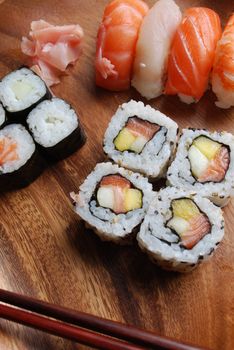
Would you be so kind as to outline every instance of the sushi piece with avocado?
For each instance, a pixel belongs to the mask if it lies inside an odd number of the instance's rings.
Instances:
[[[165,269],[181,272],[188,272],[192,270],[202,262],[211,257],[213,253],[222,240],[224,235],[224,220],[222,214],[222,210],[207,199],[194,192],[173,187],[168,187],[159,191],[151,203],[139,231],[137,238],[140,248],[147,253],[153,262]]]
[[[213,201],[217,205],[222,206],[226,205],[231,196],[234,194],[234,137],[231,133],[225,132],[210,132],[206,130],[192,129],[184,129],[180,138],[175,158],[168,170],[167,175],[167,180],[169,185],[197,192]]]
[[[84,182],[80,187],[79,194],[71,193],[74,204],[75,211],[86,223],[90,227],[99,235],[101,239],[111,241],[118,243],[125,243],[129,242],[138,228],[142,221],[153,196],[152,186],[147,179],[139,174],[125,169],[111,163],[98,163],[95,168],[88,176]]]
[[[104,151],[108,157],[118,164],[133,171],[139,172],[153,180],[163,177],[170,162],[175,148],[177,137],[178,127],[176,123],[165,115],[149,106],[144,106],[143,102],[137,102],[133,100],[120,106],[115,114],[112,118],[105,133],[104,140]]]
[[[24,124],[27,116],[32,109],[39,103],[45,99],[51,98],[51,94],[43,80],[31,70],[27,68],[21,68],[6,75],[0,82],[0,100],[7,112],[8,116],[10,122],[16,122]]]

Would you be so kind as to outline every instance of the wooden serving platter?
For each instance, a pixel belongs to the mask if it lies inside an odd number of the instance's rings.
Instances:
[[[0,288],[23,293],[68,307],[142,327],[181,340],[218,350],[234,349],[234,239],[233,235],[234,215],[234,201],[230,202],[224,210],[226,228],[225,238],[212,259],[191,273],[186,275],[164,272],[151,263],[136,245],[125,247],[104,243],[91,231],[85,230],[83,224],[73,212],[69,192],[76,191],[97,162],[104,160],[102,148],[102,139],[108,123],[117,106],[131,98],[142,99],[133,89],[123,93],[111,93],[95,87],[94,80],[94,71],[95,37],[107,0],[31,0],[5,0],[0,6],[0,77],[22,65],[24,58],[20,51],[20,40],[23,35],[27,35],[31,21],[42,18],[54,24],[79,23],[85,30],[84,53],[77,63],[53,90],[56,95],[68,100],[76,108],[87,135],[87,142],[83,148],[65,160],[51,166],[33,183],[27,188],[0,196]],[[189,106],[180,102],[176,97],[163,97],[153,100],[150,104],[174,119],[182,128],[187,126],[223,130],[227,130],[234,133],[234,109],[222,110],[215,107],[213,94],[208,91],[198,104]],[[0,348],[4,350],[18,349],[22,350],[43,349],[70,350],[79,348],[73,343],[1,320],[0,325]],[[201,0],[176,0],[182,9],[193,6],[207,6],[217,11],[221,17],[223,26],[233,10],[233,1]],[[154,0],[146,0],[149,5],[153,5]]]

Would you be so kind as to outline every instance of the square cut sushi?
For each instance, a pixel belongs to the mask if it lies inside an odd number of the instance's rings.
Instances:
[[[131,170],[140,172],[153,180],[165,176],[166,171],[175,148],[178,130],[178,125],[168,117],[148,105],[144,106],[143,102],[137,102],[133,100],[120,106],[115,114],[112,118],[105,133],[104,140],[104,151],[113,161],[122,166]]]
[[[201,195],[208,198],[218,206],[222,206],[226,205],[229,199],[234,193],[234,137],[231,133],[225,132],[210,132],[206,130],[192,129],[184,129],[180,138],[175,158],[168,170],[167,176],[168,184],[183,189],[196,191]]]
[[[46,100],[42,102],[34,109],[30,113],[27,119],[27,123],[35,141],[46,154],[51,157],[57,159],[62,159],[74,152],[79,147],[84,143],[85,137],[75,110],[65,101],[59,98],[53,98],[50,100]]]
[[[24,187],[34,180],[41,172],[43,170],[44,164],[36,149],[35,144],[31,136],[24,126],[19,124],[11,124],[0,130],[0,190],[3,191]]]
[[[207,199],[194,192],[173,187],[167,187],[157,193],[150,205],[139,232],[137,238],[140,248],[147,253],[153,262],[165,269],[181,272],[188,272],[192,270],[202,262],[211,256],[223,238],[224,234],[224,220],[222,214],[222,210]]]
[[[51,98],[51,95],[43,80],[31,70],[27,68],[22,68],[12,72],[8,74],[1,80],[0,85],[0,100],[5,108],[8,114],[10,120],[15,122],[24,123],[27,115],[38,103],[47,98]]]
[[[84,182],[80,187],[79,194],[71,193],[71,197],[74,201],[75,208],[75,212],[86,222],[87,226],[92,228],[103,240],[111,241],[124,244],[129,242],[138,228],[142,221],[153,195],[152,186],[147,179],[138,173],[133,172],[120,167],[118,165],[108,162],[97,164],[95,168],[88,176]]]

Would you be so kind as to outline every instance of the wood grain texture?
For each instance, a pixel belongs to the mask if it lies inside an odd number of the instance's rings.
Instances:
[[[217,350],[234,349],[234,290],[233,286],[234,274],[233,256],[234,252],[233,225],[234,221],[234,200],[225,208],[226,234],[222,243],[212,259],[190,274],[184,275],[162,271],[152,264],[136,245],[129,247],[121,247],[102,242],[90,231],[85,230],[83,224],[73,212],[69,196],[69,191],[77,191],[79,186],[98,161],[103,161],[102,139],[107,124],[118,105],[132,98],[141,99],[133,89],[123,93],[112,93],[96,88],[94,82],[94,70],[95,38],[104,8],[108,1],[94,0],[31,0],[7,0],[0,5],[0,77],[23,64],[24,58],[20,51],[20,38],[28,33],[31,20],[42,18],[56,24],[71,23],[79,23],[85,30],[84,54],[78,62],[53,90],[56,95],[66,99],[76,108],[88,138],[84,147],[69,158],[50,167],[35,182],[25,189],[0,196],[0,287],[6,289],[27,294],[38,298],[65,306],[152,330],[164,335],[191,342]],[[233,120],[234,109],[220,110],[214,106],[215,97],[208,91],[198,104],[190,106],[180,103],[176,97],[161,97],[152,101],[151,105],[158,108],[178,122],[180,126],[204,127],[212,129],[222,129],[234,132]],[[0,325],[0,348],[4,350],[42,350],[83,349],[76,344],[1,320]],[[176,0],[182,8],[199,5],[211,7],[219,13],[224,25],[233,8],[233,1],[203,0]],[[146,0],[150,6],[155,1]]]

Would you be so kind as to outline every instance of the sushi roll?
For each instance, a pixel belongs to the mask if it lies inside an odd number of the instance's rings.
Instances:
[[[5,124],[7,119],[5,110],[4,109],[1,103],[0,104],[0,128],[2,128]]]
[[[19,124],[10,124],[0,130],[0,191],[5,191],[19,188],[27,186],[30,183],[41,173],[44,167],[43,161],[40,157],[36,149],[35,144],[31,136],[24,126]]]
[[[0,100],[7,111],[9,120],[13,122],[25,123],[25,120],[28,114],[38,103],[47,98],[51,98],[51,95],[45,84],[43,80],[31,70],[27,68],[22,68],[8,74],[1,80],[0,85]]]
[[[167,176],[168,184],[173,186],[195,191],[201,194],[202,196],[207,197],[217,205],[222,206],[226,205],[230,197],[234,192],[234,136],[226,132],[211,132],[204,130],[188,129],[184,129],[178,145],[176,156],[168,170]]]
[[[150,206],[137,236],[138,243],[142,250],[146,252],[153,261],[164,269],[182,272],[188,272],[195,268],[198,264],[210,257],[221,241],[224,235],[224,222],[221,209],[216,206],[206,198],[204,198],[192,191],[188,191],[172,187],[168,187],[158,192]]]
[[[217,96],[218,100],[215,104],[221,108],[228,108],[234,105],[234,12],[228,22],[225,28],[221,39],[218,43],[216,52],[214,65],[212,75],[212,89]]]
[[[136,48],[136,52],[134,64],[132,84],[142,95],[148,99],[154,98],[162,94],[166,77],[167,65],[168,57],[171,44],[177,28],[180,23],[182,17],[180,9],[173,0],[158,0],[149,11],[143,20],[140,30]]]
[[[208,86],[209,76],[214,61],[216,45],[221,36],[221,28],[220,19],[217,13],[208,8],[200,7],[186,9],[183,20],[177,30],[173,40],[168,62],[168,77],[165,89],[165,93],[171,95],[178,95],[183,102],[188,103],[197,102],[203,95]]]
[[[71,196],[75,203],[75,212],[99,235],[101,239],[118,243],[127,243],[138,228],[144,217],[149,204],[152,198],[152,185],[148,183],[147,179],[138,174],[122,168],[109,162],[97,164],[95,168],[80,187],[79,195],[71,193]]]
[[[174,150],[177,138],[178,127],[175,122],[160,112],[150,107],[149,105],[145,106],[142,102],[131,101],[119,107],[116,113],[112,118],[106,131],[104,138],[104,152],[112,159],[121,166],[125,167],[134,171],[137,171],[147,176],[153,180],[164,176],[169,162]]]
[[[85,141],[85,136],[82,129],[77,115],[73,108],[68,103],[61,99],[57,98],[53,98],[50,100],[46,100],[40,103],[36,108],[32,110],[28,116],[27,121],[28,126],[32,134],[34,139],[46,155],[57,160],[65,158],[79,148]]]

